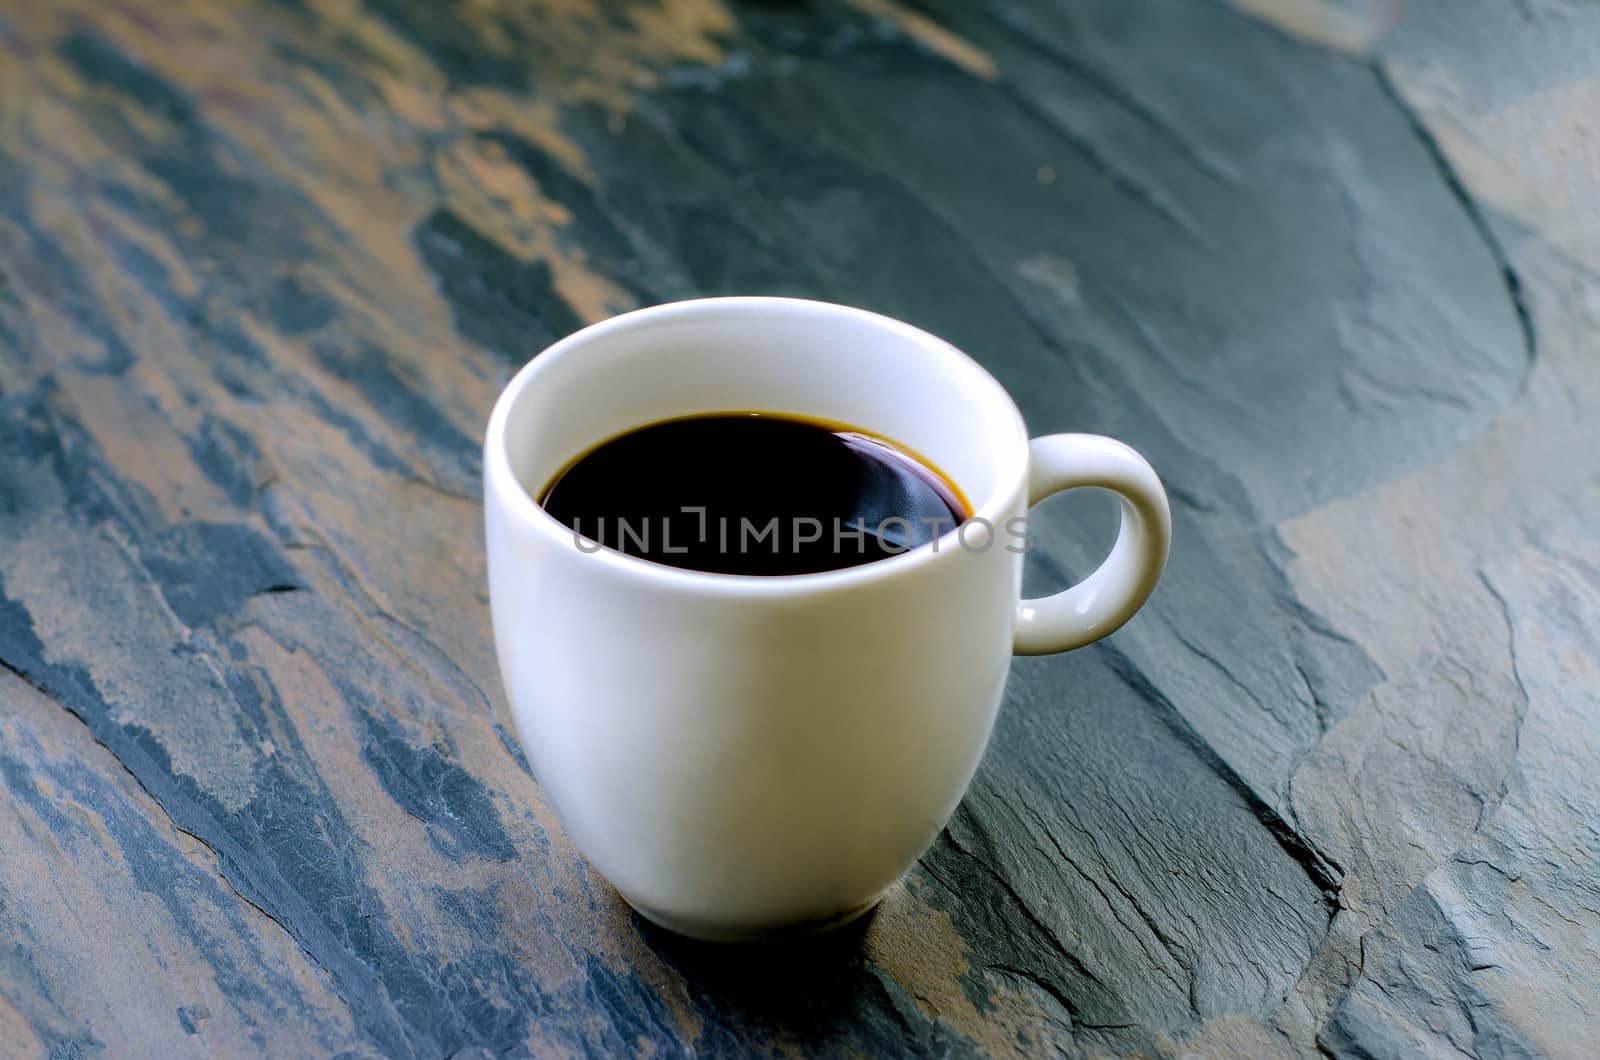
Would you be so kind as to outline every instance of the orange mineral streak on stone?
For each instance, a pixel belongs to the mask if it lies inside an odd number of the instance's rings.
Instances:
[[[581,319],[593,321],[635,305],[628,293],[586,267],[553,233],[572,220],[564,208],[542,196],[521,168],[471,139],[448,141],[431,163],[426,137],[462,125],[474,134],[503,128],[547,150],[580,179],[592,179],[575,146],[560,131],[557,103],[485,89],[464,89],[458,106],[428,58],[374,17],[345,5],[330,5],[327,15],[361,47],[375,50],[385,62],[364,70],[367,87],[401,103],[394,112],[355,104],[347,88],[337,88],[320,73],[258,46],[261,35],[309,49],[325,43],[326,25],[311,39],[291,20],[250,16],[250,33],[228,23],[228,11],[178,2],[132,20],[113,9],[83,12],[86,20],[132,59],[186,92],[216,134],[246,152],[233,164],[269,170],[289,185],[346,238],[329,240],[323,224],[298,226],[324,259],[363,290],[384,297],[383,316],[420,317],[418,361],[459,340],[412,243],[412,230],[439,205],[457,209],[477,228],[528,260],[546,260],[556,288]],[[692,15],[688,8],[642,17],[667,20],[674,31],[659,41],[626,28],[602,35],[598,43],[620,84],[648,60],[704,55],[709,44],[693,27],[731,25],[724,19]],[[584,36],[594,14],[557,4],[549,23],[541,21],[539,39]],[[518,7],[502,13],[478,4],[466,12],[488,28],[489,46],[505,33],[500,19],[530,17]],[[121,97],[116,102],[146,137],[170,133],[160,118]],[[196,63],[170,46],[172,39],[206,36],[208,61]],[[598,92],[581,77],[569,84],[576,97]],[[118,155],[105,148],[107,163]]]
[[[18,940],[28,948],[30,973],[64,1011],[23,1014],[0,996],[0,1048],[8,1055],[36,1055],[39,1026],[61,1038],[87,1030],[110,1053],[142,1053],[156,1044],[187,1054],[199,1044],[251,1041],[277,1055],[324,1052],[327,1039],[347,1040],[355,1034],[348,1011],[326,978],[277,923],[234,897],[210,850],[174,826],[163,811],[70,713],[14,675],[0,669],[0,747],[55,811],[46,816],[0,789],[0,893],[6,894],[8,922],[32,926]],[[116,837],[134,828],[160,836],[196,883],[174,898],[183,920],[140,880]],[[215,971],[230,966],[293,988],[299,1019],[275,1019],[275,997],[240,997]],[[171,1015],[180,1007],[208,1014],[199,1043]],[[84,780],[99,797],[85,800],[48,780],[51,773]],[[106,1017],[106,1013],[147,1013],[139,1022]]]
[[[255,624],[239,633],[254,665],[260,666],[279,694],[299,741],[315,754],[334,799],[367,849],[362,861],[368,883],[385,898],[390,926],[416,952],[466,959],[484,939],[437,903],[441,892],[491,891],[502,916],[494,944],[508,958],[534,966],[542,988],[552,993],[583,981],[585,955],[592,955],[620,974],[634,974],[654,986],[677,1018],[681,1034],[697,1037],[700,1027],[682,985],[640,939],[622,902],[566,841],[536,786],[503,749],[486,713],[452,721],[447,732],[431,724],[416,742],[443,742],[497,797],[503,825],[516,848],[527,853],[510,862],[447,858],[429,840],[429,826],[399,807],[382,787],[364,758],[365,739],[359,718],[346,711],[314,648],[289,649],[273,637],[273,628],[300,629],[315,625],[316,617],[294,612],[301,604],[290,597],[260,601],[255,607]],[[374,641],[369,648],[384,655],[400,649]],[[408,724],[398,712],[393,722]]]
[[[580,147],[560,130],[560,111],[551,99],[521,97],[505,91],[486,87],[469,87],[451,94],[448,105],[452,118],[474,132],[506,131],[528,140],[558,161],[564,169],[591,186],[596,182]]]
[[[964,982],[975,972],[969,965],[968,950],[948,913],[928,903],[919,892],[927,884],[919,883],[915,870],[887,894],[873,915],[865,934],[865,951],[874,963],[899,984],[929,1018],[940,1020],[972,1040],[984,1054],[995,1056],[1041,1054],[1056,1040],[1058,1048],[1070,1041],[1063,1028],[1045,1017],[1037,1000],[1005,985],[992,990],[982,1011],[973,1001]]]
[[[543,260],[550,266],[556,289],[583,321],[594,322],[635,306],[632,297],[616,284],[586,267],[577,252],[566,249],[557,232],[573,219],[567,209],[545,197],[537,183],[496,144],[474,138],[457,141],[435,154],[434,171],[444,202],[473,227],[522,260]]]
[[[900,31],[931,51],[973,76],[986,80],[997,79],[999,72],[993,60],[986,52],[925,16],[894,0],[850,0],[853,6],[866,13],[893,23]]]
[[[726,5],[715,0],[669,0],[663,3],[636,0],[604,10],[589,0],[545,0],[535,5],[516,0],[466,0],[458,15],[494,48],[496,39],[505,42],[498,55],[523,55],[530,49],[539,56],[538,87],[565,102],[595,103],[619,113],[631,109],[634,92],[658,84],[658,71],[679,62],[717,66],[725,58],[721,38],[733,31],[736,21]],[[510,40],[535,43],[511,47]]]

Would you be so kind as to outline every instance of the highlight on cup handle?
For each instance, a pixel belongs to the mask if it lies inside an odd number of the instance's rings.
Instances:
[[[1077,488],[1101,488],[1118,494],[1121,502],[1121,524],[1115,544],[1103,563],[1082,582],[1048,597],[1020,600],[1016,614],[1014,652],[1019,655],[1041,655],[1067,651],[1094,642],[1118,629],[1146,602],[1161,577],[1169,551],[1171,530],[1170,506],[1160,479],[1147,461],[1131,447],[1110,438],[1089,434],[1054,434],[1033,439],[1030,444],[1029,505],[1036,505],[1051,495]]]

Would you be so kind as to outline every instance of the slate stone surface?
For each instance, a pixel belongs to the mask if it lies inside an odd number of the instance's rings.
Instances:
[[[1600,322],[1600,159],[1583,129],[1600,96],[1592,49],[1600,12],[1548,0],[1410,3],[1396,25],[1386,3],[842,2],[286,0],[223,6],[205,0],[0,2],[0,1055],[902,1054],[1593,1055],[1600,1052],[1600,591],[1597,326]],[[951,827],[868,923],[809,944],[732,949],[689,944],[642,925],[568,844],[528,772],[509,727],[488,636],[477,475],[481,423],[508,374],[550,340],[615,311],[672,298],[730,292],[825,297],[898,315],[962,344],[1013,390],[1033,429],[1112,432],[1150,455],[1176,502],[1173,562],[1150,608],[1111,640],[1066,657],[1018,660],[990,752]],[[1075,497],[1040,510],[1028,585],[1043,593],[1092,567],[1113,529],[1105,506]]]

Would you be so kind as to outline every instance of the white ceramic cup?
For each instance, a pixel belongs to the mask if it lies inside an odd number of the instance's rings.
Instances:
[[[743,939],[843,924],[869,909],[936,837],[963,795],[988,740],[1013,654],[1045,654],[1083,646],[1117,629],[1142,605],[1159,579],[1168,550],[1171,517],[1163,488],[1147,461],[1122,443],[1095,435],[1061,434],[1029,440],[1018,408],[991,374],[953,346],[905,323],[849,307],[784,298],[742,297],[685,301],[628,313],[581,330],[550,347],[515,375],[493,409],[484,444],[486,531],[494,633],[503,679],[528,760],[572,840],[641,915],[674,931],[706,939]],[[583,451],[632,428],[679,415],[760,409],[842,421],[902,443],[950,476],[997,535],[987,548],[979,527],[876,562],[824,573],[758,577],[690,572],[603,549],[587,550],[534,500],[560,470]],[[1002,528],[1044,497],[1076,487],[1099,487],[1121,495],[1121,528],[1110,556],[1085,581],[1052,597],[1020,600],[1023,556]]]

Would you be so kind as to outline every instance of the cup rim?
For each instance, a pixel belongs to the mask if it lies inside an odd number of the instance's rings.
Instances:
[[[970,520],[987,519],[993,539],[1013,498],[1025,487],[1028,468],[1029,435],[1018,406],[998,380],[976,360],[947,341],[913,325],[879,313],[825,301],[777,296],[719,296],[674,301],[629,311],[583,327],[543,349],[514,374],[495,402],[486,428],[484,444],[485,504],[497,504],[542,534],[571,543],[572,530],[545,511],[512,471],[505,436],[511,413],[521,394],[558,359],[572,356],[593,341],[616,332],[654,326],[684,317],[741,310],[788,310],[852,318],[909,338],[971,380],[971,385],[985,391],[1005,409],[1013,431],[1013,454],[986,497],[974,500]],[[585,560],[600,563],[617,574],[693,590],[757,596],[791,595],[857,587],[906,574],[962,554],[964,549],[944,539],[958,536],[955,528],[937,539],[888,558],[840,569],[800,574],[763,576],[689,570],[633,556],[605,547],[583,554]]]

